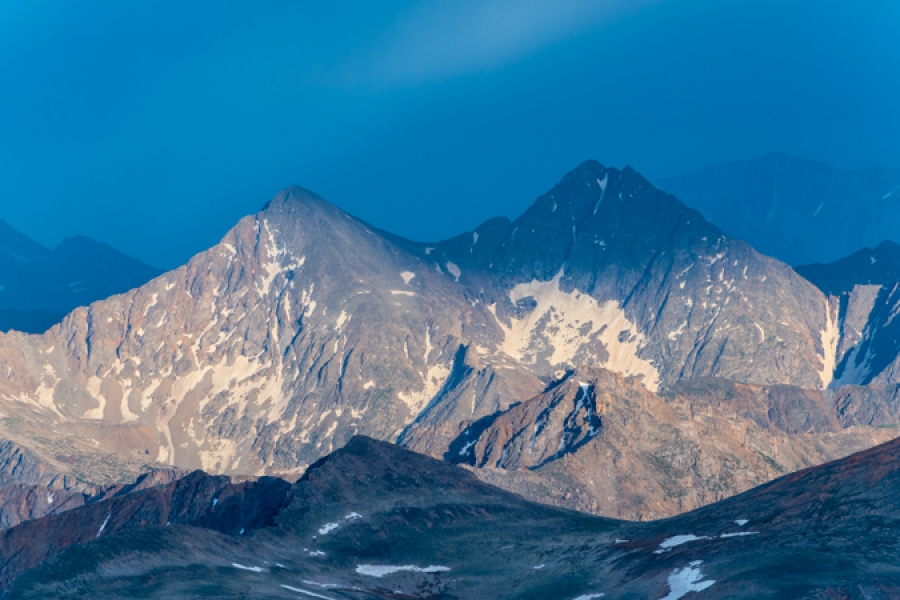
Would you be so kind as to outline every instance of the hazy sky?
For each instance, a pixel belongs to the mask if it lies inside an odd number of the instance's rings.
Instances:
[[[367,1],[167,2],[4,0],[0,4],[0,217],[48,246],[76,233],[86,234],[163,268],[173,267],[217,241],[241,216],[255,212],[281,188],[298,183],[375,225],[418,240],[446,238],[495,215],[515,216],[584,158],[615,166],[631,165],[653,179],[714,163],[752,157],[776,150],[845,167],[900,166],[900,3],[896,0],[504,0],[412,2]]]

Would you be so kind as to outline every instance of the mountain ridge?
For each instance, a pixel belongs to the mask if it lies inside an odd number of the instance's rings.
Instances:
[[[714,165],[684,175],[659,180],[660,186],[675,194],[687,204],[696,208],[730,234],[746,240],[759,250],[792,265],[834,261],[867,246],[873,247],[885,240],[900,242],[897,232],[900,221],[900,169],[875,168],[847,170],[837,169],[825,163],[792,157],[782,153],[771,153],[757,158]]]
[[[139,288],[74,311],[43,336],[0,335],[0,366],[13,376],[0,382],[0,415],[28,415],[27,420],[0,420],[0,435],[46,457],[67,448],[83,477],[96,473],[115,481],[155,464],[233,474],[293,476],[358,433],[402,443],[440,457],[474,424],[538,395],[584,364],[611,369],[627,378],[610,389],[616,398],[627,397],[629,385],[643,386],[651,396],[684,380],[713,377],[762,386],[793,385],[814,390],[831,384],[839,341],[838,305],[787,266],[734,239],[636,173],[587,161],[572,171],[514,221],[493,220],[448,241],[425,245],[383,234],[299,186],[279,192],[259,213],[241,219],[220,243]],[[839,443],[809,455],[811,460],[832,458],[860,447]],[[659,488],[648,495],[665,515],[679,504]],[[870,426],[853,443],[874,443],[884,434]],[[676,428],[690,439],[699,434],[689,422]],[[750,455],[757,475],[766,473],[763,463]],[[739,491],[753,482],[752,478],[728,490]],[[46,440],[47,430],[59,431],[58,439]]]
[[[18,330],[28,333],[43,333],[75,308],[141,286],[163,272],[124,254],[108,245],[84,236],[76,236],[65,239],[52,249],[46,248],[0,219],[0,331]]]
[[[276,480],[237,483],[196,473],[171,483],[13,527],[0,542],[0,552],[7,556],[29,532],[35,553],[45,550],[44,540],[61,527],[75,544],[52,550],[40,566],[28,570],[30,554],[5,563],[2,582],[8,599],[108,596],[153,598],[190,596],[295,598],[299,595],[329,598],[548,598],[670,598],[701,590],[705,598],[888,598],[900,591],[900,573],[890,558],[897,553],[898,439],[827,464],[798,471],[723,501],[670,519],[640,523],[614,520],[539,505],[479,481],[469,472],[384,442],[358,436],[314,465],[293,486]],[[267,489],[269,500],[263,507],[253,503]]]

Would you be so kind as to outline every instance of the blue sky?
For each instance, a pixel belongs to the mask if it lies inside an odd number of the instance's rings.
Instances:
[[[81,232],[158,266],[172,268],[213,243],[242,216],[256,211],[281,188],[298,183],[373,224],[418,240],[444,239],[495,215],[515,216],[570,169],[588,157],[619,167],[629,164],[654,179],[710,164],[780,151],[845,167],[900,166],[900,45],[900,2],[805,0],[502,0],[423,2],[91,2],[3,0],[0,9],[0,217],[48,246]]]

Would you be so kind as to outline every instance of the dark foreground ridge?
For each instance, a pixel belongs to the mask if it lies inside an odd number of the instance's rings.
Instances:
[[[680,598],[692,590],[707,598],[892,598],[900,595],[900,569],[894,560],[900,548],[896,534],[900,512],[900,469],[896,460],[900,439],[822,466],[795,473],[735,497],[671,519],[644,523],[624,522],[542,506],[483,483],[466,470],[359,435],[342,448],[313,465],[293,486],[271,477],[241,484],[195,472],[176,482],[25,523],[6,532],[2,542],[4,598],[256,598],[316,597],[330,599],[406,598],[410,599],[551,598]]]

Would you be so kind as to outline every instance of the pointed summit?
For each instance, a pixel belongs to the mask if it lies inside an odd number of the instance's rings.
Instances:
[[[327,201],[317,194],[307,189],[297,185],[292,185],[281,191],[263,206],[261,213],[289,213],[300,214],[311,211],[317,211],[335,214],[347,215],[343,211]]]

